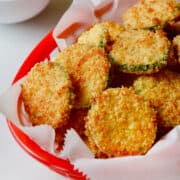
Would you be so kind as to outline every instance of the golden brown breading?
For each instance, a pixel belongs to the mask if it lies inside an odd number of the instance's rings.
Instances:
[[[142,96],[152,104],[156,109],[158,113],[158,122],[159,130],[167,132],[166,131],[180,124],[180,74],[166,70],[159,73],[149,76],[143,76],[138,78],[134,83],[134,88],[137,93]]]
[[[131,8],[130,8],[123,14],[123,18],[125,26],[128,29],[143,29],[154,28],[152,29],[163,28],[169,22],[173,21],[174,20],[180,16],[180,13],[177,2],[174,0],[140,0],[136,5]]]
[[[100,23],[96,23],[96,24],[92,26],[89,30],[84,31],[79,37],[77,41],[78,43],[83,44],[87,44],[98,47],[103,48],[106,46],[109,36],[109,34],[107,28]]]
[[[147,152],[154,142],[156,135],[157,124],[156,123],[156,114],[154,110],[150,106],[148,102],[144,100],[141,96],[135,94],[132,88],[111,88],[104,91],[95,98],[91,108],[88,113],[87,117],[86,128],[90,133],[90,135],[98,148],[105,154],[109,157],[144,154]]]
[[[106,22],[101,22],[101,25],[105,26],[109,33],[110,41],[115,41],[117,37],[118,37],[121,32],[125,31],[125,29],[122,25],[115,23],[111,21],[104,21]]]
[[[89,107],[91,103],[91,98],[95,96],[98,93],[105,89],[107,85],[110,66],[110,64],[106,55],[102,49],[88,45],[84,44],[73,44],[60,53],[58,57],[55,60],[55,62],[59,63],[63,66],[66,67],[70,75],[75,91],[76,98],[75,101],[75,108],[82,108]]]
[[[89,148],[95,156],[97,158],[107,158],[107,155],[102,152],[97,146],[94,141],[88,129],[86,127],[85,135],[86,133],[86,135],[84,139],[84,141]]]
[[[79,37],[77,42],[81,44],[89,44],[94,46],[103,48],[108,49],[108,47],[117,37],[121,32],[125,30],[125,28],[119,24],[110,21],[107,21],[103,22],[97,23],[94,25],[88,30],[82,33]]]
[[[68,73],[58,64],[50,62],[42,62],[36,64],[31,70],[28,74],[25,80],[22,85],[22,96],[25,108],[31,121],[33,125],[48,124],[55,128],[59,127],[65,124],[67,120],[72,106],[71,106],[73,98],[72,87],[70,79]]]
[[[113,45],[111,50],[109,56],[113,64],[116,64],[122,72],[128,73],[141,74],[153,73],[158,71],[162,68],[167,65],[167,61],[169,56],[170,43],[169,41],[163,32],[159,30],[159,31],[154,32],[146,30],[128,30],[130,31],[125,31],[120,34],[117,40]]]

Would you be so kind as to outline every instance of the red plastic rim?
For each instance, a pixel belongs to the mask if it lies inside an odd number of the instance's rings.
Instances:
[[[32,140],[14,124],[9,120],[7,120],[8,126],[13,136],[20,146],[29,154],[34,158],[56,172],[64,176],[69,177],[73,179],[85,180],[86,179],[80,171],[79,173],[76,169],[75,171],[73,165],[67,160],[61,159],[45,151],[37,144]],[[50,32],[33,50],[27,58],[26,58],[24,62],[20,68],[13,81],[13,83],[14,83],[26,75],[33,65],[46,59],[47,57],[49,60],[49,56],[52,51],[58,46],[52,36],[52,32]]]

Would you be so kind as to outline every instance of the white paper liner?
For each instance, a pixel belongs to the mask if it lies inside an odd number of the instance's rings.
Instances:
[[[72,36],[70,36],[65,39],[55,38],[55,39],[61,50],[65,48],[68,45],[73,43],[74,41],[87,25],[91,24],[96,21],[96,19],[93,13],[92,8],[93,10],[93,5],[90,1],[78,0],[74,0],[69,8],[63,16],[57,25],[53,33],[54,37],[56,37],[67,29],[72,25],[76,23],[81,24],[81,28],[70,35]]]
[[[69,129],[71,130],[68,130],[65,136],[65,140],[63,150],[61,152],[61,156],[62,158],[70,160],[70,162],[72,162],[76,160],[78,157],[78,159],[81,158],[81,159],[86,158],[94,158],[94,156],[93,154],[85,144],[74,129]]]
[[[120,180],[118,179],[125,180],[132,180],[136,179],[145,180],[150,180],[155,179],[162,180],[168,180],[172,179],[176,180],[180,178],[180,126],[178,126],[157,143],[153,147],[145,156],[133,156],[116,158],[106,159],[88,159],[91,157],[84,159],[76,159],[73,163],[75,167],[82,170],[86,174],[87,174],[90,179],[107,179]]]
[[[101,20],[111,20],[117,22],[121,22],[121,16],[122,14],[127,8],[132,6],[137,0],[127,0],[129,1],[123,0],[85,0],[87,1],[81,0],[73,0],[72,4],[71,5],[60,20],[55,29],[53,33],[54,38],[62,51],[65,48],[69,45],[73,43],[80,34],[83,31],[89,26],[96,22],[100,21]],[[65,30],[69,28],[73,24],[81,24],[81,26],[69,36],[67,37],[62,35],[62,37],[58,38]],[[112,4],[112,7],[108,10],[110,11],[105,11],[105,12],[101,18],[100,16],[100,18],[95,15],[95,11],[106,6],[106,5],[111,4]]]
[[[175,180],[180,179],[180,125],[175,128],[168,134],[154,145],[145,156],[131,156],[106,159],[94,159],[94,156],[78,135],[73,129],[67,131],[64,147],[62,152],[58,153],[54,151],[55,147],[54,142],[55,136],[55,132],[53,128],[47,125],[32,127],[29,124],[25,127],[20,124],[17,113],[17,105],[21,90],[21,84],[24,79],[21,79],[4,93],[0,97],[0,110],[4,115],[10,119],[43,149],[55,155],[64,159],[68,159],[75,167],[77,169],[84,173],[88,178],[93,180],[100,179],[106,180],[113,179],[129,180],[133,179],[146,180],[158,179],[159,180]],[[63,49],[75,41],[78,35],[87,27],[91,24],[100,20],[112,20],[117,22],[121,22],[120,16],[126,9],[134,4],[137,0],[108,0],[74,0],[72,4],[60,20],[55,29],[53,35],[61,50]],[[80,23],[81,25],[78,29],[69,36],[64,39],[56,37],[63,32],[74,23]],[[110,3],[113,3],[111,9],[104,14],[100,19],[94,15],[95,10],[105,6]]]

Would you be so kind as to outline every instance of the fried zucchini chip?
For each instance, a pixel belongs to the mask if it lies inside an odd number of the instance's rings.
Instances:
[[[59,64],[50,62],[42,62],[38,63],[31,69],[22,85],[22,96],[25,108],[30,120],[33,125],[47,124],[55,128],[62,126],[66,123],[71,109],[74,96],[72,92],[72,85],[68,73]]]
[[[67,69],[70,75],[75,91],[76,98],[75,99],[75,108],[85,108],[90,106],[91,102],[91,98],[95,96],[95,95],[103,90],[107,87],[109,74],[110,64],[107,57],[105,53],[102,49],[92,46],[85,44],[73,44],[60,53],[58,57],[55,58],[55,62],[59,63]]]
[[[108,38],[109,38],[108,32],[107,28],[100,23],[98,23],[94,25],[88,30],[83,32],[79,37],[77,41],[78,43],[83,44],[87,44],[101,48],[104,48],[106,46]]]
[[[152,106],[154,106],[158,114],[158,127],[159,131],[164,132],[166,132],[175,126],[180,124],[180,74],[166,70],[163,71],[158,73],[150,76],[142,76],[138,78],[135,81],[133,85],[134,89],[135,89],[136,93],[142,96],[151,103]]]
[[[170,43],[169,41],[163,32],[159,30],[155,32],[150,31],[146,30],[128,30],[130,31],[125,31],[121,33],[115,43],[113,44],[112,49],[109,54],[109,58],[111,59],[112,64],[116,64],[122,72],[128,73],[141,74],[147,74],[157,72],[162,68],[167,65],[167,63],[169,56]]]
[[[90,28],[90,29],[82,33],[79,37],[77,42],[81,44],[89,44],[98,47],[103,48],[107,48],[108,45],[115,40],[118,35],[123,31],[126,30],[122,26],[116,23],[109,21],[105,21],[107,22],[103,22],[97,23]]]
[[[99,150],[105,154],[109,157],[114,157],[118,156],[131,155],[145,154],[147,152],[154,142],[156,135],[157,124],[156,123],[156,113],[153,108],[150,107],[149,102],[145,101],[141,96],[135,94],[133,88],[127,88],[124,87],[120,88],[110,88],[106,90],[101,93],[95,98],[91,108],[88,113],[86,120],[87,121],[85,127],[90,132],[90,136],[93,140],[95,144],[99,149]]]
[[[137,4],[131,8],[130,8],[123,14],[123,18],[124,24],[127,29],[160,29],[165,27],[168,23],[172,23],[172,21],[176,20],[180,15],[179,4],[174,0],[140,0],[138,4]]]

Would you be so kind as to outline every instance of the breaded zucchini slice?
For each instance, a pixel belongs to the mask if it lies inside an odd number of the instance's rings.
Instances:
[[[159,30],[155,32],[150,31],[146,30],[128,30],[130,31],[125,31],[121,33],[115,43],[113,44],[112,49],[109,54],[109,58],[110,58],[112,63],[117,65],[121,71],[127,73],[144,74],[156,72],[160,70],[162,68],[167,65],[167,61],[169,56],[170,43],[169,41],[163,32]]]
[[[75,99],[75,108],[85,108],[90,106],[91,104],[91,98],[95,96],[95,95],[103,90],[107,87],[109,74],[110,64],[104,50],[101,49],[96,47],[85,44],[73,44],[60,53],[58,57],[56,59],[55,57],[55,62],[59,63],[67,69],[70,75],[75,91],[76,98]]]
[[[105,21],[107,22],[103,22],[97,23],[94,25],[88,30],[82,33],[78,39],[78,41],[77,42],[81,44],[89,44],[97,47],[104,48],[109,44],[107,43],[114,41],[121,31],[124,31],[124,27],[123,27],[120,25],[110,21]]]
[[[29,117],[29,119],[32,123],[34,125],[46,124],[50,125],[55,128],[62,126],[66,123],[69,116],[70,111],[72,107],[72,103],[74,98],[74,95],[72,91],[72,86],[70,78],[68,74],[65,69],[56,63],[48,62],[42,62],[38,63],[31,69],[22,85],[22,98],[24,103],[25,109]]]
[[[174,21],[176,19],[180,16],[180,12],[178,3],[174,0],[140,0],[136,5],[131,8],[130,8],[123,14],[123,18],[124,24],[127,29],[160,29],[164,27],[170,22]]]
[[[107,29],[108,33],[109,33],[109,37],[108,42],[111,41],[109,42],[115,41],[117,37],[118,37],[121,32],[125,31],[125,28],[121,25],[111,21],[104,21],[106,22],[101,22],[100,25]]]
[[[165,132],[169,130],[177,125],[180,125],[180,74],[166,70],[163,71],[158,73],[150,76],[142,76],[138,78],[135,81],[133,85],[134,89],[135,89],[136,93],[142,96],[151,103],[152,106],[154,106],[158,114],[158,126],[160,131]]]
[[[98,23],[94,25],[88,30],[83,32],[79,37],[77,41],[78,43],[83,44],[87,44],[101,48],[104,48],[106,45],[109,37],[108,33],[109,35],[107,28],[101,24],[99,23]]]
[[[86,120],[87,121],[85,127],[89,131],[92,138],[99,150],[105,154],[109,157],[112,157],[128,155],[135,155],[144,154],[147,152],[154,142],[156,135],[157,124],[156,123],[156,114],[154,110],[150,107],[149,102],[145,101],[141,96],[135,94],[132,88],[110,88],[104,91],[95,98],[92,106],[88,113]]]
[[[173,47],[174,47],[178,57],[178,62],[180,65],[180,35],[176,35],[178,36],[174,37],[173,42]]]

